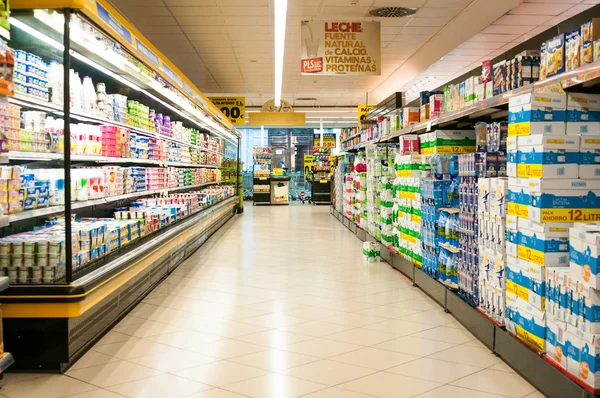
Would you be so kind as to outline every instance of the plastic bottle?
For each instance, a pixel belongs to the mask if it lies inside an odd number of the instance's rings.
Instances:
[[[83,77],[82,92],[82,97],[83,111],[91,114],[95,113],[96,107],[96,93],[92,79],[88,76]]]
[[[55,104],[62,105],[63,101],[63,66],[57,63],[59,62],[52,60],[49,67],[48,78],[48,83],[51,90],[51,102]]]
[[[70,106],[72,110],[80,111],[82,110],[81,81],[78,73],[71,69],[70,72]]]

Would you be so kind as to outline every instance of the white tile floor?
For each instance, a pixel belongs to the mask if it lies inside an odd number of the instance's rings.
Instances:
[[[246,214],[233,220],[193,256],[183,264],[64,375],[38,375],[8,374],[0,384],[0,396],[13,398],[62,397],[82,398],[153,397],[235,398],[252,397],[362,398],[375,397],[465,398],[542,397],[539,392],[480,344],[473,336],[405,278],[385,263],[365,264],[362,260],[362,246],[358,239],[329,214],[329,208],[298,205],[286,207],[254,207],[246,205]]]

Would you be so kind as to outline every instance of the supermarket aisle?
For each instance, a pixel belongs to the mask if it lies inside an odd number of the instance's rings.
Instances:
[[[160,397],[231,398],[256,397],[365,398],[369,397],[474,398],[514,397],[541,398],[541,394],[481,345],[451,317],[385,263],[363,264],[360,241],[329,214],[329,208],[297,204],[286,207],[246,207],[246,213],[231,222],[165,281],[64,375],[6,375],[0,394],[9,397]]]

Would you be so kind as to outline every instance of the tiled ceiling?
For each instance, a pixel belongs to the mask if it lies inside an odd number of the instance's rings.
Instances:
[[[379,85],[418,49],[424,45],[450,21],[474,0],[289,0],[283,91],[283,98],[298,106],[352,106],[365,101],[366,93]],[[206,94],[240,94],[246,96],[248,105],[258,106],[273,98],[274,61],[273,50],[273,0],[112,0],[115,6]],[[378,18],[382,24],[382,76],[347,77],[343,76],[324,77],[302,76],[300,72],[300,21],[347,18],[354,20],[374,20],[367,16],[370,9],[385,6],[400,6],[420,8],[412,18]],[[317,101],[299,101],[295,98],[317,98]],[[371,96],[370,102],[382,99]]]
[[[354,106],[365,101],[368,92],[370,103],[376,103],[395,91],[411,88],[426,76],[436,75],[436,79],[428,85],[436,87],[478,65],[482,58],[494,56],[525,40],[539,30],[592,6],[600,0],[289,0],[284,73],[283,98],[296,106]],[[216,94],[244,95],[248,106],[259,106],[273,97],[274,83],[273,0],[111,0],[118,9],[170,59],[207,95]],[[325,77],[300,75],[300,21],[305,20],[377,20],[381,21],[382,75],[354,77],[337,76]],[[397,6],[419,8],[415,16],[403,18],[378,18],[366,17],[371,8]],[[317,98],[307,102],[297,98]]]

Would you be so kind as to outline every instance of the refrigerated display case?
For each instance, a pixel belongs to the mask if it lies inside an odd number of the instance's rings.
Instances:
[[[0,112],[2,141],[0,190],[8,193],[0,197],[0,252],[0,271],[11,279],[11,287],[0,294],[4,317],[5,346],[19,359],[14,370],[64,371],[166,276],[227,221],[241,205],[239,184],[220,184],[225,143],[238,158],[227,160],[239,166],[239,133],[191,82],[105,0],[40,1],[14,0],[11,5],[10,29],[0,47],[13,49],[14,63],[0,57],[0,62],[15,66],[10,95],[0,98]]]

